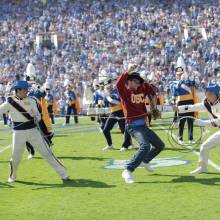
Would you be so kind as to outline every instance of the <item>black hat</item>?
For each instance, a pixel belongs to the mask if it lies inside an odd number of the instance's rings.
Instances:
[[[132,72],[132,73],[128,75],[127,80],[129,80],[138,79],[140,82],[141,83],[145,82],[144,81],[144,80],[140,75],[138,72]]]
[[[175,71],[181,73],[179,72],[184,72],[184,69],[181,67],[177,67],[175,70]]]

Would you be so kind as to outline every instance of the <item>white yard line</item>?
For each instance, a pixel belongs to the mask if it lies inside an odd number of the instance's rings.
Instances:
[[[213,162],[214,161],[208,160],[208,164],[218,171],[220,172],[220,166]],[[159,127],[165,131],[165,132],[169,134],[169,132],[165,127],[161,126]],[[197,152],[194,150],[193,149],[192,153],[197,156],[199,156],[199,152]],[[172,135],[176,138],[178,137],[176,135]]]
[[[11,144],[8,145],[4,147],[5,148],[0,149],[0,153],[1,153],[10,148],[11,148]]]

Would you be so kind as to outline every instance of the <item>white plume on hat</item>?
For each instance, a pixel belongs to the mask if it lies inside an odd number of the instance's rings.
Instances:
[[[51,85],[47,82],[45,82],[44,87],[43,85],[44,89],[51,89]]]
[[[148,78],[145,70],[142,70],[140,73],[140,77],[144,79],[145,81],[149,79]]]
[[[182,55],[180,55],[177,59],[176,68],[181,67],[184,71],[185,73],[186,69],[186,66]]]
[[[28,63],[26,70],[26,76],[30,76],[28,77],[32,78],[36,77],[36,73],[34,65],[32,63]]]

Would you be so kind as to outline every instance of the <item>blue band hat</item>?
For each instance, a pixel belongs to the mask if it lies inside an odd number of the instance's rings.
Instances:
[[[208,92],[215,93],[218,97],[220,94],[220,89],[219,85],[215,84],[210,84],[212,83],[208,84],[206,88],[206,92]]]
[[[144,82],[144,80],[140,75],[140,73],[136,72],[132,72],[132,73],[128,75],[127,80],[139,79],[137,80],[141,81],[139,82],[142,83]]]
[[[19,80],[15,82],[11,89],[13,90],[18,89],[27,89],[32,86],[30,84],[29,85],[27,81],[21,80]]]

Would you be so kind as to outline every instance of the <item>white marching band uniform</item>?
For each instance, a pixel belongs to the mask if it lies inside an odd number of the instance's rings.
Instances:
[[[219,115],[220,109],[220,104],[219,99],[213,106],[209,105],[211,108],[211,112],[209,111],[205,105],[205,102],[192,105],[190,105],[178,106],[178,113],[195,112],[205,111],[207,112],[210,119],[209,120],[205,120],[197,119],[195,123],[199,126],[203,126],[207,127],[211,126],[218,127],[220,126],[220,113]],[[199,166],[197,170],[191,172],[192,174],[195,173],[206,173],[208,172],[207,167],[208,165],[209,151],[213,148],[220,146],[220,131],[218,131],[213,134],[201,145],[200,150],[199,162]]]
[[[60,176],[63,180],[68,179],[68,175],[65,168],[58,160],[53,154],[51,149],[46,142],[43,137],[41,133],[38,129],[36,125],[41,119],[41,115],[38,109],[36,101],[34,98],[28,97],[21,99],[15,96],[11,99],[19,104],[22,108],[26,110],[27,113],[35,119],[35,122],[29,123],[28,119],[20,112],[7,101],[0,106],[0,114],[6,113],[8,112],[12,120],[14,126],[13,130],[12,147],[12,155],[10,163],[11,167],[11,172],[9,177],[8,182],[14,182],[16,178],[16,172],[26,145],[26,142],[29,142],[47,161],[55,170]]]

